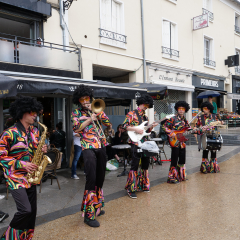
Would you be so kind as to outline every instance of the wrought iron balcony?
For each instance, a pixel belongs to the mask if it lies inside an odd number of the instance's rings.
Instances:
[[[216,62],[211,60],[207,58],[202,59],[204,60],[204,64],[208,66],[215,67],[216,67]]]
[[[107,30],[99,28],[100,32],[100,37],[101,37],[117,41],[124,43],[127,43],[127,36],[117,33]]]
[[[214,20],[214,14],[208,10],[203,8],[202,7],[203,13],[204,14],[208,14],[209,20],[212,21]]]
[[[15,63],[26,65],[36,66],[40,67],[57,69],[61,70],[80,71],[80,51],[78,48],[60,45],[43,41],[38,41],[35,39],[30,39],[26,38],[3,33],[0,33],[0,61],[4,62]]]
[[[171,56],[174,56],[179,58],[179,51],[165,47],[162,46],[162,53],[167,54]]]
[[[236,66],[235,69],[235,73],[236,75],[240,75],[240,67],[238,66]]]
[[[235,25],[235,32],[239,34],[240,34],[240,27]]]

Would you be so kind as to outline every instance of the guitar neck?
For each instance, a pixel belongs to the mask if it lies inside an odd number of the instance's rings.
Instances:
[[[161,119],[157,121],[155,121],[155,123],[159,123],[158,124],[166,119],[167,118],[162,118],[164,119]],[[153,124],[151,124],[147,126],[146,125],[145,130],[147,130],[152,127]]]
[[[203,126],[199,127],[199,128],[188,131],[187,130],[184,134],[183,132],[183,135],[187,135],[199,130],[201,130],[204,126]],[[214,127],[215,126],[206,125],[205,126]]]

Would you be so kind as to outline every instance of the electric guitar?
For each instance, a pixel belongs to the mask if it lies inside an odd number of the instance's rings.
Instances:
[[[144,125],[148,123],[148,121],[146,121],[142,122],[139,126],[133,126],[139,129],[143,130],[143,134],[139,134],[133,131],[129,131],[127,132],[129,137],[133,142],[137,142],[141,140],[144,136],[147,136],[151,134],[152,133],[147,133],[146,131],[153,126],[151,125],[153,124],[151,124],[147,126]],[[168,115],[164,118],[157,121],[154,123],[159,123],[167,119],[169,119],[174,116],[175,116],[173,113],[172,115]]]
[[[197,131],[203,128],[203,125],[202,127],[195,129],[187,131],[189,128],[190,127],[186,127],[180,130],[174,130],[173,132],[175,133],[175,137],[169,137],[169,143],[171,147],[174,147],[178,145],[178,143],[186,142],[188,140],[185,136],[195,132],[196,131]],[[221,125],[221,121],[215,121],[213,122],[209,123],[211,124],[205,125],[206,126],[213,127],[219,125]]]

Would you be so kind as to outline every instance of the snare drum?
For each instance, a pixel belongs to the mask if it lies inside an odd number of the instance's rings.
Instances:
[[[213,150],[217,151],[216,150],[220,151],[223,143],[223,139],[221,135],[217,133],[213,133],[215,134],[208,135],[204,134],[202,137],[202,149],[205,150]]]

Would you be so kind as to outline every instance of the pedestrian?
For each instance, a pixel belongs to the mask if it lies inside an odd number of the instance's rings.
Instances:
[[[34,98],[30,97],[19,97],[10,105],[9,112],[16,122],[13,126],[5,130],[0,137],[0,164],[3,168],[7,186],[17,206],[17,210],[9,226],[0,239],[4,239],[8,240],[13,239],[26,239],[30,240],[33,238],[36,218],[37,210],[37,200],[36,185],[30,183],[27,179],[27,174],[37,170],[38,166],[35,164],[31,163],[38,146],[39,132],[37,128],[33,127],[33,123],[34,123],[38,113],[42,108],[42,104]],[[47,152],[47,148],[45,144],[41,150],[45,153]]]
[[[80,139],[80,134],[73,131],[73,136],[74,152],[74,156],[72,164],[72,171],[71,178],[74,179],[78,180],[79,178],[76,174],[77,163],[81,155],[82,151],[82,149]]]
[[[214,109],[212,111],[213,114],[217,114],[217,104],[213,101],[213,97],[212,96],[208,96],[208,101],[213,105]]]
[[[125,187],[127,193],[130,198],[137,198],[136,193],[138,191],[150,192],[150,184],[148,168],[149,166],[149,157],[147,157],[138,152],[139,148],[138,146],[138,142],[133,142],[131,139],[129,142],[131,145],[131,152],[132,158],[131,167]],[[143,134],[143,130],[135,127],[145,121],[149,121],[145,113],[146,110],[153,107],[153,99],[149,94],[145,94],[137,99],[137,103],[138,107],[137,109],[128,113],[123,124],[123,129],[129,131],[133,131],[138,134]],[[138,174],[138,170],[140,158],[141,158],[141,169]],[[141,139],[142,143],[148,140],[146,136]],[[157,126],[157,122],[152,124],[153,127]],[[152,132],[152,128],[149,128],[148,132]]]
[[[177,183],[188,180],[186,178],[186,169],[185,165],[186,159],[186,143],[184,142],[179,142],[173,147],[171,147],[171,163],[168,175],[168,178],[167,183]],[[176,135],[173,130],[181,130],[186,127],[190,129],[190,127],[186,118],[183,114],[187,113],[190,108],[189,104],[187,102],[183,101],[178,101],[175,105],[175,107],[174,107],[177,112],[176,116],[173,117],[167,120],[164,125],[163,128],[170,138],[174,138],[177,136]]]
[[[73,94],[73,103],[80,106],[72,112],[71,118],[73,125],[73,131],[80,134],[81,144],[83,152],[83,156],[86,176],[86,181],[85,190],[83,198],[81,210],[83,211],[84,223],[92,227],[99,227],[100,223],[96,220],[96,216],[100,216],[105,214],[104,207],[103,185],[105,177],[107,155],[106,157],[106,147],[108,144],[99,125],[97,122],[101,123],[106,126],[110,125],[109,119],[103,111],[97,114],[92,111],[90,102],[93,97],[93,90],[88,86],[82,84],[77,87]]]

